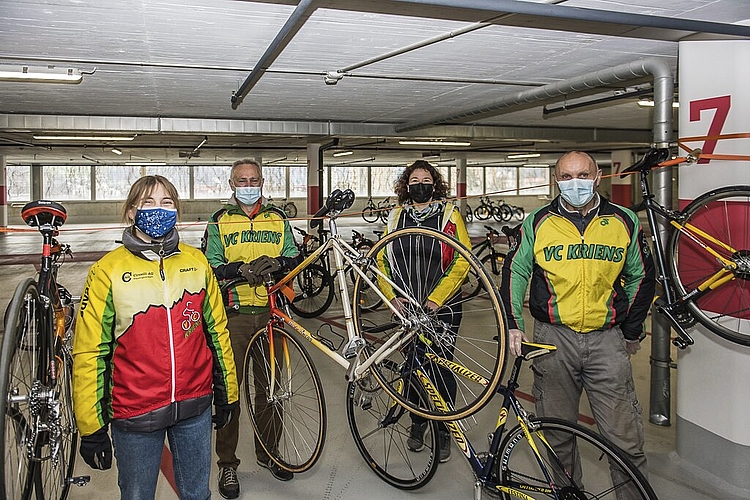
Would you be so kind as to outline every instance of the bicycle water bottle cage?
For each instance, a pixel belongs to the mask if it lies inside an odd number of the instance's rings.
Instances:
[[[65,208],[57,202],[44,200],[37,200],[27,204],[22,208],[21,213],[22,218],[27,225],[31,227],[36,227],[48,225],[58,229],[66,221],[67,215]]]
[[[639,161],[623,170],[619,178],[623,178],[631,172],[649,171],[660,163],[669,159],[670,157],[670,153],[668,148],[650,148]]]

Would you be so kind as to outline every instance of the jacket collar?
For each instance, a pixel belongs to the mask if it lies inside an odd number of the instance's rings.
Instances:
[[[179,253],[179,235],[177,229],[173,228],[160,242],[153,241],[149,243],[142,240],[135,235],[133,225],[123,230],[122,241],[123,245],[131,252],[146,260],[159,260],[160,257],[168,257],[173,255]]]

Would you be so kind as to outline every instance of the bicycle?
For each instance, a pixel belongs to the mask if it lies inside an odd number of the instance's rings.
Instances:
[[[657,496],[644,476],[626,457],[622,451],[605,438],[578,424],[555,418],[535,417],[524,409],[515,393],[522,363],[557,350],[554,345],[536,344],[523,342],[522,355],[515,359],[507,385],[498,387],[497,391],[503,398],[494,432],[488,435],[489,451],[477,452],[467,436],[460,421],[446,422],[451,435],[474,473],[474,500],[481,500],[483,493],[500,498],[601,500],[619,498],[656,500]],[[409,490],[420,488],[430,481],[437,469],[437,422],[431,422],[424,439],[425,448],[417,453],[409,450],[406,443],[412,418],[379,387],[364,387],[360,381],[349,382],[347,394],[347,418],[356,444],[365,461],[378,476],[393,487]],[[413,376],[408,383],[424,397],[434,399],[437,405],[444,403],[429,382]],[[517,416],[518,425],[506,431],[510,409]]]
[[[321,382],[313,362],[298,337],[308,342],[346,370],[345,380],[381,387],[400,405],[419,415],[436,420],[451,420],[471,415],[488,402],[501,378],[506,358],[506,325],[498,293],[476,257],[458,241],[438,231],[419,227],[406,228],[388,234],[378,241],[366,255],[359,253],[338,234],[336,220],[338,214],[353,205],[353,191],[335,190],[315,217],[316,226],[325,218],[329,228],[329,238],[298,266],[277,282],[270,275],[265,277],[271,317],[266,327],[252,334],[243,366],[245,376],[244,393],[249,416],[258,439],[274,462],[293,473],[311,468],[320,456],[326,433],[326,410]],[[287,285],[328,250],[332,252],[347,330],[343,342],[337,346],[296,322],[287,311],[288,299],[283,293]],[[461,272],[473,271],[480,282],[481,291],[476,298],[462,300],[465,317],[457,333],[452,333],[439,318],[441,309],[431,313],[422,303],[444,276],[422,276],[422,281],[410,289],[397,283],[402,280],[396,258],[412,258],[413,270],[435,258],[442,262],[447,252],[454,252],[453,266]],[[401,381],[413,373],[429,373],[428,367],[438,365],[449,367],[457,381],[455,403],[437,408],[429,401],[412,401]],[[385,306],[368,312],[359,306],[361,293],[375,293]],[[391,286],[406,303],[398,310],[379,287]],[[356,275],[351,303],[344,268],[349,265]],[[453,278],[450,298],[460,297],[460,281]],[[263,421],[283,421],[280,428],[259,428]],[[243,280],[238,278],[222,286],[224,294]],[[251,359],[265,359],[265,366],[253,368]],[[398,252],[400,248],[423,249],[406,255]],[[391,263],[393,277],[382,270],[386,261]],[[264,436],[279,437],[279,444],[265,442]],[[263,411],[274,412],[275,418],[259,415]],[[394,368],[398,366],[399,376],[393,378]],[[264,390],[256,394],[256,383]]]
[[[272,198],[268,198],[268,203],[282,210],[287,218],[291,219],[296,217],[298,213],[297,205],[292,201],[285,198],[281,199],[280,205],[277,205]]]
[[[362,212],[362,216],[365,221],[369,223],[376,223],[379,219],[379,213],[377,210],[377,205],[373,201],[371,196],[367,202]]]
[[[494,243],[496,237],[500,237],[500,235],[495,229],[490,226],[485,225],[487,232],[484,240],[477,246],[472,249],[472,252],[479,258],[481,263],[493,278],[497,287],[499,287],[502,277],[502,268],[507,254],[496,249]],[[520,232],[520,224],[514,227],[504,226],[501,229],[506,236],[509,245],[517,238]],[[478,289],[472,288],[473,280],[468,280],[463,287],[463,293],[467,296],[472,296]]]
[[[60,244],[55,238],[67,215],[63,206],[55,202],[39,200],[25,205],[20,213],[26,224],[39,230],[43,238],[41,265],[37,280],[28,277],[18,285],[6,310],[0,364],[0,437],[3,449],[0,458],[0,479],[2,498],[15,499],[30,499],[33,493],[38,498],[65,499],[71,484],[84,485],[90,480],[89,476],[72,477],[78,433],[73,411],[71,386],[72,360],[72,326],[76,299],[57,281],[57,272],[66,257],[73,257],[69,246]]]
[[[715,189],[699,196],[680,210],[670,210],[655,201],[648,182],[648,174],[654,168],[696,162],[702,153],[698,148],[685,156],[669,160],[671,155],[668,148],[651,148],[639,161],[623,170],[622,176],[639,171],[643,200],[642,205],[646,212],[651,235],[657,235],[657,215],[671,225],[665,248],[659,237],[652,238],[654,259],[663,292],[655,303],[657,311],[667,318],[678,335],[672,341],[680,350],[694,344],[694,340],[685,330],[699,323],[718,336],[741,345],[750,346],[750,330],[742,324],[750,319],[750,247],[748,243],[748,221],[750,217],[750,186],[729,186]]]

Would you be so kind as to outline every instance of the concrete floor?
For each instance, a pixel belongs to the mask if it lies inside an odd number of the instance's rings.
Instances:
[[[388,499],[415,498],[471,498],[473,482],[472,471],[455,450],[451,461],[441,465],[432,481],[420,490],[405,492],[391,487],[376,477],[364,462],[356,449],[346,422],[345,399],[346,386],[341,369],[329,360],[316,357],[317,366],[323,381],[328,411],[328,434],[322,457],[310,471],[296,475],[292,481],[284,483],[278,481],[255,463],[249,422],[244,414],[241,418],[245,437],[240,444],[238,455],[243,461],[238,470],[242,489],[240,498],[286,499],[291,498],[353,500],[364,498]],[[642,350],[632,359],[640,401],[643,405],[650,479],[655,491],[662,500],[706,500],[711,499],[734,500],[749,497],[746,492],[738,492],[720,480],[682,461],[675,451],[675,427],[648,424],[650,341],[645,341]],[[81,256],[64,264],[59,273],[59,281],[75,295],[80,294],[85,277],[95,255],[86,252],[108,251],[116,247],[115,240],[120,238],[121,230],[115,226],[99,227],[68,225],[64,226],[58,240],[71,245],[74,253]],[[38,261],[42,238],[35,232],[10,232],[0,234],[0,304],[4,310],[17,283],[36,272],[33,264]],[[115,468],[108,471],[92,471],[78,456],[75,474],[91,474],[91,482],[83,487],[71,487],[70,499],[101,499],[119,498]],[[468,435],[479,450],[483,450],[484,436],[491,431],[500,402],[497,397],[477,415],[477,423]],[[340,232],[348,239],[355,228],[373,239],[372,230],[383,228],[368,224],[357,217],[340,219]],[[193,225],[185,225],[181,231],[183,241],[198,246],[205,226],[200,223]],[[170,484],[162,474],[158,485],[157,498],[161,500],[178,498]],[[530,370],[524,370],[519,391],[529,395],[531,382]],[[484,236],[483,222],[475,221],[467,226],[472,237]],[[325,316],[340,316],[340,309],[336,300]],[[211,481],[212,495],[219,499],[214,466]],[[314,320],[303,320],[310,330],[315,331],[321,322]],[[586,403],[581,405],[582,415],[591,415]],[[533,403],[524,403],[528,409],[533,409]],[[675,400],[671,403],[674,420]],[[673,351],[672,359],[678,359]]]

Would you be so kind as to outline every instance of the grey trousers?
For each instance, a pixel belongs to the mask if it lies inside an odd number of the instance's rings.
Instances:
[[[581,393],[585,390],[600,434],[623,450],[633,463],[647,477],[646,457],[643,450],[644,442],[644,431],[642,419],[642,408],[636,396],[629,354],[626,350],[624,338],[619,327],[579,334],[564,326],[535,321],[534,328],[534,342],[557,345],[557,352],[533,360],[532,369],[534,373],[533,395],[536,399],[537,415],[564,419],[575,422],[578,418]]]

